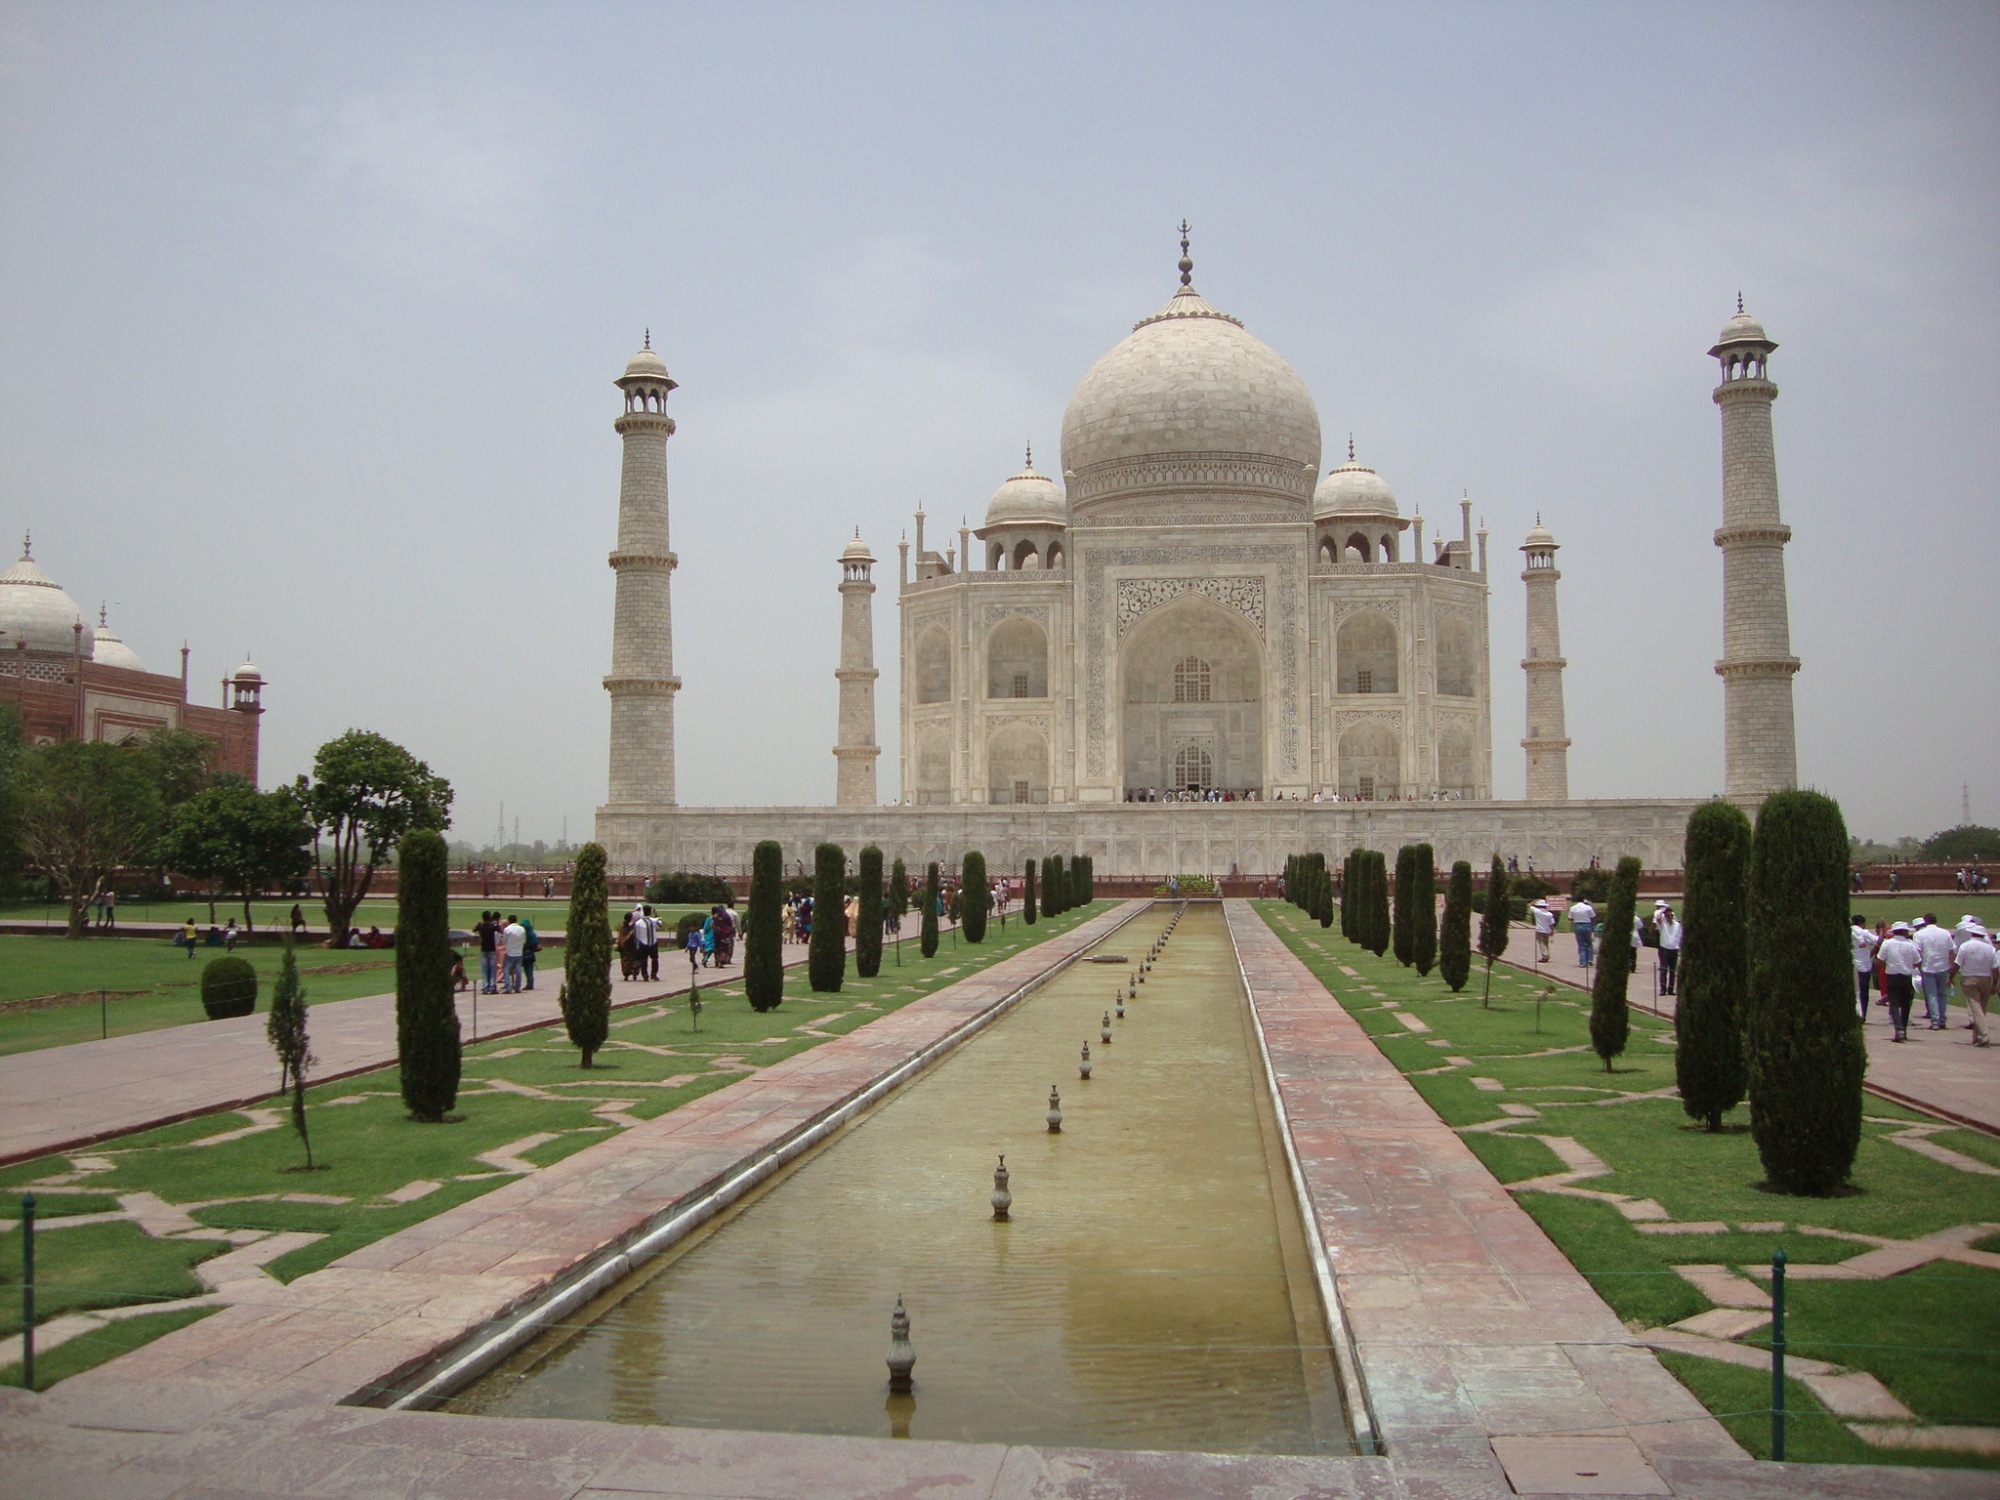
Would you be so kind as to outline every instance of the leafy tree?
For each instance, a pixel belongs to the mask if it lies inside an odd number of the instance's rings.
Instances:
[[[1486,977],[1482,1005],[1489,1006],[1492,963],[1505,953],[1509,940],[1510,904],[1508,890],[1508,875],[1501,857],[1496,852],[1492,859],[1479,932],[1479,951],[1485,959]]]
[[[941,879],[938,862],[931,862],[927,865],[923,896],[920,931],[920,951],[925,959],[935,956],[939,943],[938,914]]]
[[[1025,861],[1022,903],[1022,916],[1025,924],[1032,925],[1037,921],[1037,865],[1034,859],[1030,858]]]
[[[816,993],[836,993],[842,988],[846,965],[844,896],[845,892],[845,853],[838,844],[822,843],[816,846],[812,917],[808,957],[809,988]]]
[[[983,942],[986,930],[991,888],[983,852],[969,851],[963,857],[961,875],[960,919],[966,942],[975,944]]]
[[[307,1171],[314,1167],[306,1113],[306,1074],[315,1061],[309,1044],[306,991],[299,978],[294,949],[289,939],[285,946],[267,1020],[267,1035],[281,1063],[281,1093],[290,1084],[292,1122],[305,1150]]]
[[[1612,1059],[1626,1049],[1629,1027],[1629,1014],[1626,993],[1635,962],[1633,931],[1637,891],[1642,869],[1639,858],[1627,855],[1618,861],[1598,931],[1597,964],[1592,987],[1592,1007],[1589,1024],[1593,1048],[1611,1071]]]
[[[1392,924],[1392,948],[1400,965],[1413,965],[1415,940],[1413,914],[1414,884],[1414,845],[1404,844],[1397,851]]]
[[[262,792],[240,775],[225,773],[182,803],[169,819],[160,847],[161,863],[178,873],[210,884],[210,919],[214,919],[214,891],[241,895],[246,930],[255,930],[250,897],[257,891],[290,884],[311,871],[313,827],[293,788]]]
[[[1440,926],[1438,948],[1438,966],[1441,979],[1453,993],[1462,991],[1469,977],[1471,956],[1472,870],[1469,861],[1454,862],[1447,884],[1446,898]]]
[[[1702,805],[1690,816],[1685,835],[1686,878],[1682,912],[1683,938],[1675,1012],[1677,1081],[1685,1112],[1713,1132],[1721,1129],[1722,1116],[1742,1101],[1748,1088],[1743,1028],[1748,979],[1748,886],[1753,834],[1749,819],[1733,804],[1718,798]]]
[[[449,783],[402,747],[371,731],[352,730],[322,745],[316,753],[313,779],[299,778],[296,793],[315,825],[315,859],[321,870],[332,947],[345,947],[355,910],[368,893],[378,869],[391,860],[399,843],[414,830],[441,831],[449,826],[453,793]]]
[[[871,845],[860,850],[858,865],[859,876],[857,922],[855,937],[855,962],[857,977],[874,978],[880,972],[883,928],[883,854],[878,847]]]
[[[78,740],[34,747],[21,757],[17,778],[16,823],[20,850],[62,890],[68,902],[67,938],[80,939],[87,935],[88,906],[117,869],[151,860],[162,821],[162,798],[153,766],[134,748]]]
[[[1922,851],[1929,859],[1957,863],[2000,861],[2000,829],[1982,825],[1967,824],[1940,831],[1924,841]]]
[[[1433,847],[1427,843],[1420,843],[1413,848],[1411,881],[1412,964],[1420,976],[1428,976],[1436,961],[1438,940],[1436,900],[1436,876]]]
[[[752,860],[752,873],[744,935],[744,972],[746,996],[753,1010],[763,1014],[778,1007],[782,999],[784,979],[782,952],[782,911],[785,897],[781,845],[768,839],[755,845]]]
[[[1791,790],[1767,797],[1757,815],[1750,868],[1749,995],[1746,1035],[1751,1128],[1768,1180],[1779,1191],[1823,1196],[1839,1189],[1851,1172],[1860,1137],[1865,1046],[1854,1002],[1848,915],[1847,835],[1838,803],[1818,792]]]
[[[414,1120],[440,1123],[456,1103],[461,1071],[461,1038],[452,989],[447,886],[448,850],[442,835],[433,828],[417,828],[402,836],[395,949],[398,1045],[402,1098]]]
[[[559,1007],[569,1041],[580,1049],[582,1068],[593,1068],[594,1056],[608,1038],[611,1004],[612,936],[609,923],[605,848],[594,841],[584,844],[576,859],[566,921],[564,981],[559,992]]]

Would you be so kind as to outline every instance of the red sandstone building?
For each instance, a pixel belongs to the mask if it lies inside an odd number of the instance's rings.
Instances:
[[[111,631],[102,611],[94,632],[75,603],[34,561],[26,540],[22,558],[0,576],[0,700],[17,708],[29,744],[45,744],[78,739],[129,744],[161,729],[182,729],[203,735],[217,745],[215,768],[257,780],[262,676],[248,660],[221,684],[221,706],[209,707],[188,702],[188,648],[182,647],[179,676],[149,672],[137,654]]]

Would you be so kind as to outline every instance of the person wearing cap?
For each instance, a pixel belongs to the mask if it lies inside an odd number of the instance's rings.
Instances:
[[[1923,924],[1912,936],[1922,956],[1921,979],[1929,1030],[1946,1030],[1946,1004],[1955,951],[1950,932],[1939,926],[1934,913],[1925,913]]]
[[[1957,950],[1956,963],[1960,989],[1971,1019],[1974,1046],[1985,1047],[1990,1044],[1987,1032],[1987,1008],[2000,976],[2000,950],[1996,948],[1989,934],[1977,922],[1971,922]]]
[[[1557,924],[1557,914],[1545,897],[1534,902],[1530,910],[1533,917],[1537,964],[1545,963],[1550,960],[1550,943]]]
[[[1661,992],[1664,996],[1674,996],[1677,992],[1677,973],[1684,933],[1683,926],[1670,905],[1660,902],[1656,916]]]
[[[1889,937],[1881,943],[1878,954],[1884,967],[1887,985],[1887,1001],[1894,1033],[1892,1040],[1897,1043],[1906,1043],[1910,1014],[1915,992],[1916,977],[1922,968],[1922,953],[1911,937],[1909,923],[1899,921],[1892,924]]]
[[[1876,962],[1876,950],[1882,940],[1868,927],[1865,916],[1855,913],[1851,918],[1850,935],[1860,1017],[1865,1024],[1871,998]]]

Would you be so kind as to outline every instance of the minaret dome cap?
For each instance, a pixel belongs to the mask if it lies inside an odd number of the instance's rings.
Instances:
[[[1779,347],[1768,336],[1762,323],[1743,310],[1739,299],[1738,310],[1723,326],[1715,346],[1709,351],[1712,356],[1718,355],[1724,350],[1746,345],[1760,346],[1768,351]]]

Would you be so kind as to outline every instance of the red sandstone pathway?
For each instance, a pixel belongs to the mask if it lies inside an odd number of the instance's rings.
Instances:
[[[2000,1135],[2000,1044],[1982,1050],[1972,1045],[1964,1008],[1955,992],[1948,1003],[1949,1028],[1939,1033],[1913,1027],[1908,1043],[1894,1044],[1885,1005],[1872,1004],[1864,1030],[1868,1051],[1867,1086],[1889,1098]],[[1565,930],[1552,939],[1550,963],[1535,966],[1532,932],[1514,932],[1507,960],[1524,971],[1542,973],[1566,984],[1588,989],[1589,976],[1576,962],[1575,938]],[[1672,1017],[1675,998],[1657,996],[1654,952],[1643,949],[1627,990],[1629,1005]],[[1996,1016],[1988,1034],[2000,1034],[2000,1016]],[[1921,1000],[1914,1009],[1921,1016]]]
[[[277,1084],[274,1056],[265,1033],[266,1016],[261,1013],[0,1057],[0,1163],[20,1160],[222,1108],[238,1107],[270,1096]],[[311,1006],[310,1027],[317,1062],[313,1081],[322,1081],[394,1063],[397,1055],[393,993]],[[460,1023],[468,1040],[489,1038],[556,1022],[560,966],[541,965],[537,990],[510,995],[458,995]],[[686,961],[666,951],[659,982],[612,982],[614,1007],[687,993]],[[699,971],[702,985],[740,976],[740,946],[736,965]],[[805,946],[787,945],[787,965],[804,962]]]

